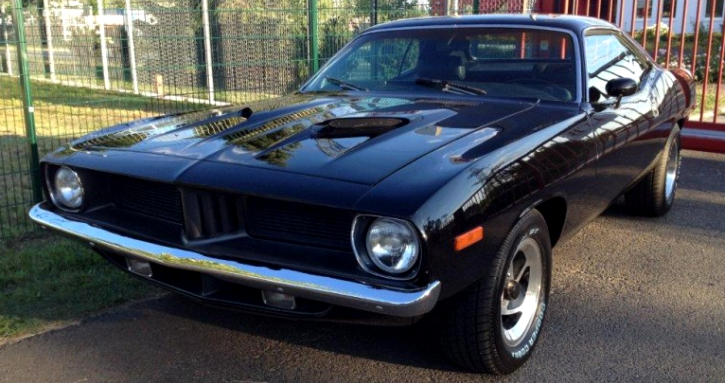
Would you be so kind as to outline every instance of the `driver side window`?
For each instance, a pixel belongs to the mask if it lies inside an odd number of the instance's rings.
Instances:
[[[648,67],[647,61],[634,52],[623,42],[621,37],[615,34],[592,34],[585,37],[585,55],[589,84],[589,93],[594,102],[601,95],[606,96],[606,85],[610,80],[620,78],[633,78],[639,85]]]

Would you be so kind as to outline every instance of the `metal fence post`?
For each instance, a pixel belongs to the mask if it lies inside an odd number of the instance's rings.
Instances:
[[[206,71],[208,94],[208,99],[210,104],[214,104],[214,84],[212,60],[211,38],[208,0],[202,0],[202,20],[203,28],[204,46],[206,66]]]
[[[48,0],[43,0],[43,14],[41,15],[44,19],[46,39],[46,44],[48,64],[50,77],[51,81],[56,82],[55,63],[54,58],[54,54],[52,34],[52,30],[50,20],[50,9],[48,4]]]
[[[310,76],[315,73],[316,73],[319,67],[318,31],[318,19],[317,0],[308,0],[308,8],[309,48],[311,60],[310,61]]]
[[[2,23],[3,33],[2,35],[5,47],[4,48],[4,52],[6,67],[6,71],[9,75],[13,75],[12,66],[10,48],[9,37],[7,29],[7,17],[5,9],[5,4],[0,4],[0,22]]]
[[[131,73],[133,90],[134,94],[138,94],[139,92],[137,73],[134,39],[133,22],[133,18],[131,12],[131,5],[130,0],[125,0],[125,16],[124,20],[126,25],[127,38],[128,46],[129,58],[131,69]]]
[[[473,3],[472,8],[473,6],[472,13],[475,14],[479,14],[480,12],[480,0],[473,0]]]
[[[109,66],[108,59],[108,51],[106,38],[104,13],[105,15],[103,0],[98,0],[98,11],[97,20],[99,27],[99,33],[101,53],[102,69],[103,72],[104,88],[108,90],[111,86],[110,85]]]
[[[39,159],[35,126],[33,96],[30,81],[29,69],[23,10],[22,5],[22,0],[14,0],[13,9],[13,25],[15,30],[17,45],[17,56],[19,68],[19,79],[22,92],[23,109],[28,144],[30,173],[31,179],[32,195],[33,201],[38,202],[42,201],[42,196],[40,184],[39,163]]]
[[[371,26],[377,25],[378,23],[378,0],[371,0],[371,13],[370,17],[371,21]]]

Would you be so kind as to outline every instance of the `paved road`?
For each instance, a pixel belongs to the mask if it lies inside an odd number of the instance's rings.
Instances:
[[[425,327],[398,329],[276,320],[214,310],[169,296],[91,319],[82,324],[32,338],[0,349],[0,382],[357,382],[600,382],[604,381],[695,382],[725,382],[725,196],[725,156],[687,152],[676,206],[667,217],[658,219],[633,218],[624,214],[620,206],[615,206],[572,239],[556,248],[553,289],[548,319],[539,347],[527,365],[514,375],[500,378],[470,374],[447,362]]]

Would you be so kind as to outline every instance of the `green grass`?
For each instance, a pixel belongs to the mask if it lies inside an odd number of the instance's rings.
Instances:
[[[90,250],[72,241],[45,234],[28,240],[7,242],[0,246],[0,344],[9,339],[38,332],[126,302],[160,294],[160,290],[136,279],[119,270]]]
[[[35,81],[31,81],[32,94],[35,106],[36,129],[38,137],[74,137],[115,124],[149,116],[185,110],[191,110],[205,107],[197,104],[168,101],[125,93],[61,85]],[[17,77],[0,76],[0,134],[25,136],[25,124],[23,118],[21,92]]]

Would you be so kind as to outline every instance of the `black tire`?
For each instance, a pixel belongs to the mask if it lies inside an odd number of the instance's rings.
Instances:
[[[673,206],[679,177],[681,160],[680,152],[681,144],[680,128],[675,125],[667,141],[664,149],[660,154],[653,169],[629,191],[625,195],[625,202],[627,210],[631,213],[644,216],[657,217],[665,215]]]
[[[551,273],[551,245],[546,223],[542,215],[536,210],[532,210],[522,217],[509,234],[500,250],[487,269],[487,275],[467,291],[447,302],[440,314],[439,331],[444,350],[451,360],[460,365],[474,371],[495,374],[505,374],[510,373],[522,366],[530,356],[539,336],[548,302]],[[540,257],[540,286],[538,297],[533,298],[537,303],[534,310],[526,310],[531,313],[519,316],[522,331],[518,343],[512,344],[512,340],[504,335],[504,330],[516,316],[503,316],[502,303],[509,302],[509,308],[519,299],[511,300],[510,279],[506,276],[521,259],[522,255],[522,245],[527,246],[526,251],[530,251],[529,246],[538,246]],[[533,285],[535,269],[531,265],[528,271],[521,265],[520,287],[527,290]],[[530,255],[523,254],[524,258],[528,260]],[[510,332],[518,327],[512,326]],[[524,276],[527,282],[524,288]],[[505,295],[505,290],[508,294],[508,301]]]

